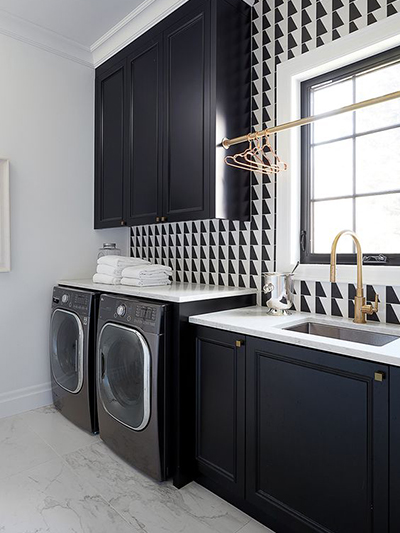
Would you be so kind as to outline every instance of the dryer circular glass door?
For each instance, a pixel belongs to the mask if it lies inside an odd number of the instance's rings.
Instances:
[[[98,345],[99,395],[104,409],[114,418],[131,429],[139,431],[147,426],[150,416],[150,353],[148,345],[143,335],[138,330],[110,323],[104,325],[100,333]]]
[[[53,313],[51,318],[50,349],[50,357],[52,374],[57,384],[66,390],[71,393],[77,393],[81,390],[83,382],[83,330],[81,322],[79,318],[75,313],[62,309],[56,309]]]

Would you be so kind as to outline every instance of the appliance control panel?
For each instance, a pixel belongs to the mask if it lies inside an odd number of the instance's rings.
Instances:
[[[73,294],[72,294],[70,303],[72,303],[72,308],[78,311],[88,311],[89,307],[89,295],[88,295],[84,293],[75,293]]]
[[[99,318],[106,320],[110,320],[135,326],[149,332],[155,332],[160,333],[160,327],[162,330],[162,320],[165,306],[161,304],[156,305],[141,301],[115,298],[107,295],[102,295],[100,301]]]
[[[157,313],[157,309],[153,307],[145,305],[137,305],[136,307],[135,314],[135,318],[142,319],[147,321],[154,322],[156,319]]]
[[[78,313],[87,315],[89,313],[91,301],[91,295],[88,293],[76,291],[67,288],[59,287],[54,287],[53,292],[53,307],[60,307],[78,312]]]

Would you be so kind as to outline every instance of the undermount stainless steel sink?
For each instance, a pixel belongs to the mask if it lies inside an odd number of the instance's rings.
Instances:
[[[375,346],[383,346],[400,338],[399,336],[373,332],[369,331],[335,326],[313,322],[305,322],[289,327],[282,329],[308,334],[331,338],[349,341],[364,344]]]

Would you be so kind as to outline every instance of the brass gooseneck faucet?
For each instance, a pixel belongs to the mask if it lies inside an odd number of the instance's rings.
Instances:
[[[366,314],[371,315],[378,311],[378,302],[379,298],[378,294],[375,294],[375,300],[374,305],[366,304],[366,300],[363,293],[362,274],[362,254],[361,245],[357,236],[355,233],[349,230],[343,230],[337,234],[332,244],[330,270],[330,279],[331,283],[336,282],[336,250],[339,239],[344,235],[348,235],[352,237],[356,246],[357,254],[357,284],[356,295],[354,301],[355,310],[354,313],[354,323],[365,324],[366,322]]]

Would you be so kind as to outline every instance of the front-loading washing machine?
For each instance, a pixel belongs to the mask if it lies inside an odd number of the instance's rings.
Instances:
[[[67,418],[76,425],[85,430],[92,433],[98,433],[98,425],[96,401],[96,349],[95,351],[98,302],[98,294],[88,291],[78,290],[56,286],[53,290],[53,294],[50,325],[50,361],[53,399],[55,407]]]
[[[165,480],[169,474],[169,380],[170,306],[116,295],[101,295],[99,309],[97,352],[97,383],[99,426],[100,437],[113,450],[133,466],[159,481]]]

